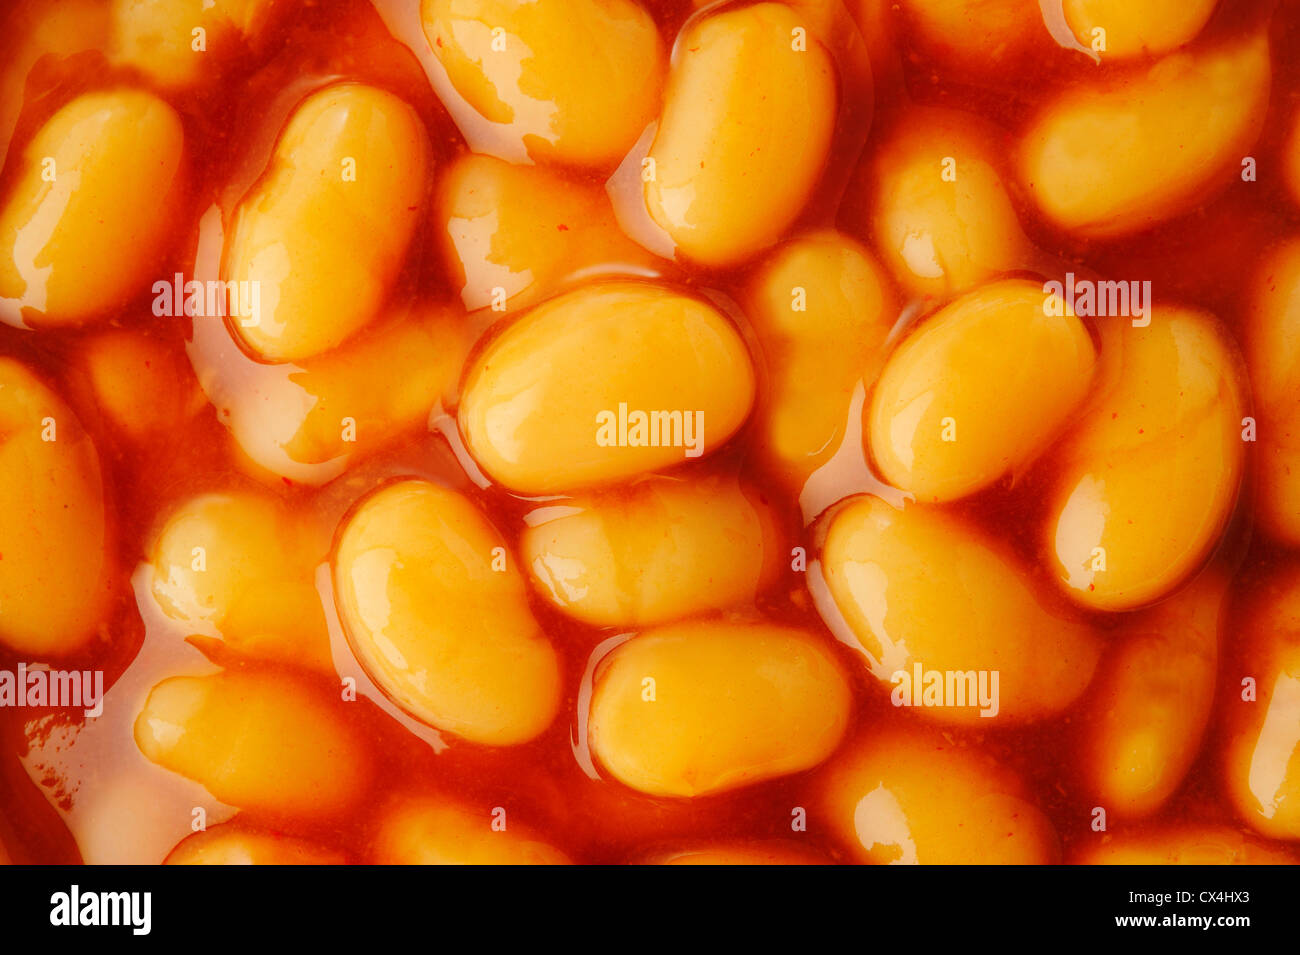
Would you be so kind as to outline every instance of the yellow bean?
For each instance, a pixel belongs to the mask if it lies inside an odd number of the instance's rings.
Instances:
[[[19,318],[37,325],[67,325],[99,317],[141,289],[155,270],[169,237],[173,213],[181,203],[184,134],[180,118],[165,102],[149,93],[129,88],[85,93],[58,110],[31,139],[12,173],[13,187],[0,213],[0,315],[12,321]]]
[[[1066,20],[1079,42],[1099,53],[1103,61],[1145,55],[1160,55],[1180,47],[1194,38],[1213,14],[1218,0],[1146,0],[1142,3],[1133,3],[1129,0],[1064,0],[1064,11]],[[1098,48],[1097,41],[1104,39],[1104,48]]]
[[[770,373],[767,396],[759,412],[765,447],[798,484],[833,455],[843,437],[853,390],[865,377],[870,383],[883,356],[883,344],[896,318],[896,300],[887,276],[868,250],[844,234],[826,230],[806,234],[779,249],[763,263],[749,286],[749,315],[762,347]]]
[[[271,0],[112,0],[112,50],[116,60],[145,74],[151,82],[166,89],[184,90],[220,77],[220,69],[242,52],[241,42],[266,27],[276,13],[287,9]]]
[[[1226,708],[1227,741],[1225,759],[1226,788],[1239,817],[1261,834],[1274,839],[1300,840],[1300,566],[1291,560],[1255,583],[1235,622],[1241,635],[1239,665],[1234,670]],[[1251,692],[1244,683],[1247,678],[1253,681]]]
[[[1086,688],[1099,658],[1098,640],[1086,626],[1058,615],[1040,600],[1010,552],[951,515],[914,503],[899,511],[878,498],[863,496],[844,505],[831,517],[822,551],[822,569],[834,604],[864,651],[873,676],[892,688],[891,697],[897,706],[922,704],[923,714],[947,723],[1023,722],[1048,716],[1067,708]],[[945,692],[941,700],[930,696],[937,672]],[[921,686],[915,686],[917,670],[921,670]]]
[[[1168,827],[1137,833],[1115,833],[1095,834],[1095,843],[1075,852],[1070,860],[1072,864],[1145,866],[1158,865],[1295,865],[1297,860],[1291,852],[1269,845],[1226,826],[1191,825],[1179,827]]]
[[[542,168],[514,165],[489,156],[470,153],[459,157],[440,178],[435,197],[438,249],[467,309],[473,310],[488,307],[509,311],[529,306],[553,293],[568,276],[585,268],[619,263],[629,266],[650,266],[654,257],[621,233],[606,193],[589,185],[575,183]]]
[[[1048,39],[1036,0],[904,0],[893,7],[901,7],[905,21],[922,44],[943,58],[962,64],[997,62],[1023,52],[1037,40]]]
[[[142,443],[174,426],[178,419],[185,420],[202,408],[205,402],[182,350],[160,340],[123,329],[110,329],[86,340],[77,356],[95,406],[111,426],[134,442]]]
[[[335,814],[354,806],[367,794],[371,780],[370,757],[363,737],[345,718],[341,709],[348,705],[314,685],[282,671],[228,670],[207,677],[175,676],[153,687],[133,727],[136,744],[148,760],[201,784],[219,801],[245,810],[304,817]]]
[[[1020,151],[1021,176],[1041,212],[1060,227],[1087,236],[1113,236],[1141,231],[1192,208],[1216,188],[1230,182],[1263,126],[1269,93],[1271,69],[1267,35],[1258,34],[1212,49],[1172,54],[1137,74],[1119,77],[1095,88],[1075,87],[1051,100],[1026,133]]]
[[[650,630],[620,645],[602,662],[596,676],[590,711],[589,738],[592,752],[612,776],[633,789],[652,795],[690,797],[720,792],[810,768],[825,759],[837,745],[847,726],[851,698],[849,686],[836,658],[813,635],[776,625],[699,621]]]
[[[1206,561],[1233,511],[1243,470],[1241,363],[1231,343],[1209,315],[1184,309],[1156,306],[1146,328],[1111,321],[1102,325],[1103,353],[1096,400],[1060,451],[1061,472],[1049,497],[1044,543],[1059,582],[1071,598],[1088,608],[1126,611],[1155,601],[1169,593]]]
[[[383,865],[566,865],[572,862],[562,851],[542,840],[530,830],[514,821],[504,807],[485,807],[478,809],[439,798],[424,797],[399,801],[388,809],[382,817],[372,850],[373,863]]]
[[[914,729],[877,729],[834,761],[826,776],[819,802],[830,826],[861,862],[876,864],[920,864],[931,865],[1050,864],[1059,860],[1059,843],[1050,821],[1028,798],[1020,780],[976,748],[960,744],[944,734]]]
[[[703,455],[726,442],[747,417],[755,396],[755,374],[744,342],[728,319],[703,300],[644,283],[621,281],[590,285],[540,305],[508,327],[479,354],[466,374],[458,416],[460,431],[473,458],[489,477],[522,494],[541,495],[617,481]]]
[[[449,309],[418,309],[369,336],[360,337],[344,349],[302,361],[299,370],[290,373],[282,401],[243,420],[246,427],[263,433],[248,436],[246,446],[257,446],[285,434],[292,435],[280,445],[293,461],[312,464],[369,453],[404,432],[423,427],[436,403],[454,388],[468,347],[463,321]],[[270,414],[272,408],[281,413],[278,419]],[[378,380],[386,381],[384,388],[375,387]],[[238,428],[234,433],[245,443]]]
[[[502,536],[471,502],[456,492],[421,481],[407,480],[387,487],[363,501],[343,526],[334,560],[334,579],[340,616],[359,660],[379,686],[406,711],[426,723],[479,743],[506,745],[525,742],[548,728],[559,705],[560,679],[557,655],[529,611],[525,582]]]
[[[1083,775],[1091,791],[1112,816],[1133,817],[1148,815],[1161,807],[1180,784],[1198,754],[1213,704],[1218,655],[1219,623],[1227,581],[1222,573],[1212,567],[1183,591],[1126,622],[1101,663],[1090,713],[1082,722]]]
[[[236,822],[223,824],[194,834],[181,841],[164,860],[165,865],[338,865],[346,863],[346,857],[340,852],[322,847],[306,840],[285,836],[279,833],[255,829]]]
[[[1063,306],[1052,310],[1040,284],[1019,279],[988,284],[956,301],[926,321],[894,351],[884,367],[865,416],[866,438],[873,460],[885,480],[925,501],[948,501],[978,491],[1009,475],[1016,477],[1051,443],[1087,395],[1096,362],[1095,348],[1083,323]]]
[[[311,552],[302,529],[270,499],[244,492],[206,494],[187,500],[171,513],[157,535],[151,548],[152,594],[167,616],[200,629],[217,629],[224,648],[241,655],[274,659],[332,672],[326,622],[313,579],[314,564],[323,556]],[[206,650],[214,646],[196,640]]]
[[[729,266],[746,259],[775,242],[797,218],[821,174],[830,147],[837,107],[836,73],[830,54],[795,11],[781,4],[764,2],[726,9],[693,22],[679,38],[659,126],[642,173],[646,206],[652,218],[671,238],[681,256],[709,267]]]
[[[501,132],[533,159],[602,167],[614,166],[640,136],[658,105],[665,66],[665,52],[654,20],[634,0],[537,0],[523,4],[506,0],[422,0],[424,33],[455,89],[484,121],[505,127]]]
[[[1257,483],[1255,514],[1258,526],[1272,538],[1291,546],[1300,546],[1300,429],[1293,424],[1300,419],[1300,394],[1293,384],[1300,379],[1300,239],[1291,238],[1269,252],[1256,275],[1255,290],[1246,323],[1245,352],[1254,391],[1257,422]]]
[[[402,266],[419,217],[431,160],[427,136],[418,114],[408,105],[386,91],[355,83],[342,83],[314,93],[298,106],[281,134],[266,172],[239,204],[227,241],[222,277],[228,282],[254,283],[235,287],[254,298],[230,324],[250,350],[268,361],[297,361],[334,348],[375,318]]]
[[[880,146],[870,166],[871,228],[885,261],[902,286],[915,295],[946,299],[1006,271],[1025,267],[1031,250],[1003,184],[996,134],[966,114],[938,109],[916,109],[904,114],[895,132]]]
[[[47,55],[59,59],[90,51],[100,51],[107,45],[110,29],[110,10],[101,0],[46,0],[39,2],[11,5],[6,12],[5,60],[0,65],[0,154],[6,153],[16,121],[24,106],[26,82],[36,64]]]
[[[694,479],[650,476],[624,488],[570,501],[549,518],[544,507],[521,536],[520,553],[540,593],[572,617],[599,626],[641,627],[754,600],[760,588],[771,579],[784,552],[772,508],[754,491],[743,488],[734,478],[711,476]]]
[[[13,359],[0,357],[0,564],[0,644],[17,653],[39,659],[73,653],[91,642],[108,608],[113,572],[100,461],[91,439],[72,412],[30,369]]]

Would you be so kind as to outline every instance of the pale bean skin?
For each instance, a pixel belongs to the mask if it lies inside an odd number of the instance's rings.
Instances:
[[[799,14],[782,4],[767,2],[731,8],[695,20],[678,39],[658,129],[648,157],[654,164],[653,178],[644,178],[644,197],[649,215],[675,244],[678,256],[712,269],[740,263],[775,242],[800,214],[824,167],[834,128],[838,96],[833,59]],[[793,30],[806,31],[806,50],[794,50]]]
[[[754,601],[761,587],[772,578],[785,555],[774,512],[755,491],[742,487],[734,478],[708,475],[680,479],[654,475],[600,495],[575,497],[561,506],[554,516],[544,521],[545,507],[521,534],[520,554],[538,592],[570,616],[596,626],[642,627]]]
[[[554,293],[575,272],[616,263],[629,267],[653,267],[655,257],[626,237],[615,220],[608,196],[602,190],[576,183],[542,167],[519,166],[482,154],[467,154],[454,161],[437,181],[434,207],[439,253],[467,310],[503,304],[507,312],[527,307]],[[499,288],[505,302],[493,301]]]
[[[1239,669],[1225,689],[1224,718],[1227,740],[1223,757],[1225,787],[1239,819],[1269,839],[1300,840],[1300,566],[1291,560],[1254,582],[1234,617],[1240,657]],[[1255,681],[1255,701],[1245,701],[1244,679],[1248,677]]]
[[[201,495],[184,501],[171,512],[158,531],[150,549],[153,597],[167,616],[202,630],[215,629],[220,637],[191,637],[205,652],[275,660],[332,672],[326,623],[313,577],[315,567],[323,555],[313,550],[303,528],[272,499],[245,491]]]
[[[1097,51],[1103,61],[1164,54],[1185,44],[1195,38],[1214,12],[1219,0],[1146,0],[1142,3],[1134,3],[1129,0],[1064,0],[1064,11],[1067,22],[1081,44],[1093,49],[1093,31],[1099,28],[1105,30],[1105,49]]]
[[[1283,848],[1269,845],[1229,826],[1190,825],[1181,827],[1170,827],[1138,834],[1118,833],[1093,833],[1096,843],[1074,851],[1070,864],[1147,866],[1158,865],[1295,865],[1297,856]]]
[[[951,501],[982,489],[1005,477],[1021,474],[1069,422],[1089,392],[1097,354],[1087,329],[1067,308],[1064,316],[1047,315],[1041,283],[1009,280],[982,286],[928,318],[891,354],[874,389],[863,423],[871,456],[884,480],[926,502]]]
[[[1019,156],[1022,182],[1042,214],[1062,229],[1087,237],[1110,237],[1140,232],[1190,210],[1219,188],[1233,181],[1263,126],[1269,95],[1271,68],[1267,35],[1258,34],[1217,47],[1172,54],[1139,73],[1092,88],[1072,88],[1047,104],[1023,135]]]
[[[872,197],[870,227],[884,260],[903,288],[915,296],[948,299],[1004,272],[1026,266],[1032,251],[1004,186],[998,133],[967,114],[940,109],[916,108],[904,113],[893,133],[879,146],[870,162],[868,184]]]
[[[135,744],[148,760],[203,785],[216,799],[244,810],[306,818],[336,815],[358,805],[370,788],[372,765],[366,741],[345,716],[347,702],[288,671],[240,669],[199,677],[177,675],[154,686],[134,724]]]
[[[219,825],[192,835],[181,841],[163,861],[167,865],[340,865],[348,862],[345,854],[304,840],[245,826],[236,821]]]
[[[729,320],[705,301],[645,282],[614,281],[591,284],[543,303],[507,327],[474,357],[464,380],[457,421],[468,452],[489,478],[524,495],[544,495],[609,484],[703,455],[723,444],[746,420],[756,395],[755,373],[745,344]],[[691,412],[703,426],[694,436],[696,447],[688,446],[684,415],[679,444],[631,445],[601,444],[602,414],[615,421],[621,403],[631,412]],[[612,429],[604,437],[619,439]]]
[[[1161,808],[1182,782],[1199,753],[1213,705],[1220,638],[1220,623],[1228,580],[1223,570],[1212,566],[1180,593],[1127,621],[1112,638],[1099,670],[1087,717],[1081,720],[1082,775],[1091,792],[1112,817],[1129,818],[1147,816]]]
[[[1066,595],[1085,607],[1110,611],[1135,609],[1165,597],[1206,561],[1234,510],[1244,466],[1242,363],[1231,341],[1211,315],[1157,304],[1145,329],[1110,320],[1102,323],[1102,359],[1096,399],[1059,450],[1059,476],[1048,495],[1043,541],[1053,571]]]
[[[997,725],[1040,719],[1062,711],[1077,699],[1089,683],[1099,656],[1099,641],[1088,627],[1059,614],[1038,593],[1015,558],[1001,544],[945,512],[914,503],[898,510],[879,498],[864,495],[840,505],[825,528],[820,563],[834,605],[865,653],[871,672],[886,687],[905,688],[894,676],[900,671],[912,678],[916,663],[931,671],[998,671],[997,712],[981,718],[979,705],[956,705],[919,708],[923,717],[950,723]]]
[[[819,795],[820,814],[860,863],[946,865],[1052,864],[1060,860],[1060,847],[1055,831],[1043,812],[1028,800],[1023,782],[974,746],[962,745],[946,734],[914,728],[882,727],[847,745],[824,775]]]
[[[608,169],[617,164],[641,134],[658,107],[666,64],[665,48],[652,17],[633,0],[537,0],[524,4],[502,0],[424,0],[421,7],[425,36],[453,86],[484,122],[501,126],[511,142],[537,162],[548,161]]]
[[[763,262],[750,284],[748,314],[762,347],[768,370],[767,390],[759,410],[764,450],[774,457],[791,484],[801,486],[808,475],[832,456],[843,438],[852,394],[861,381],[872,382],[884,356],[883,344],[897,316],[897,300],[887,274],[869,250],[848,236],[832,230],[818,230],[786,243]],[[795,308],[798,290],[802,290],[801,310]]]
[[[545,730],[556,715],[561,690],[558,655],[531,615],[521,569],[498,531],[468,499],[453,491],[423,481],[409,480],[390,485],[362,501],[342,526],[333,563],[336,603],[353,649],[371,677],[404,710],[424,722],[478,743],[501,746],[523,743]]]
[[[613,778],[642,793],[659,796],[693,797],[722,792],[809,768],[823,761],[837,745],[847,726],[852,693],[839,665],[817,637],[801,631],[764,623],[695,621],[646,631],[617,647],[600,665],[595,680],[587,729],[592,753]]]
[[[372,851],[372,863],[383,865],[568,865],[572,861],[561,851],[506,815],[504,830],[493,830],[492,807],[471,807],[438,797],[402,799],[387,809],[381,818]]]
[[[110,605],[114,563],[100,459],[91,439],[68,406],[32,370],[12,358],[0,358],[0,508],[0,643],[8,650],[36,660],[69,655],[87,647],[96,637]]]
[[[281,133],[266,172],[239,204],[228,232],[222,271],[225,282],[258,282],[257,315],[229,319],[230,327],[250,352],[268,362],[306,360],[339,345],[376,318],[403,263],[420,214],[432,162],[428,138],[420,118],[410,106],[384,90],[356,83],[342,83],[319,90],[300,103]]]
[[[1269,251],[1256,273],[1253,298],[1247,317],[1244,346],[1255,400],[1257,431],[1255,519],[1258,527],[1271,538],[1290,546],[1300,546],[1300,430],[1295,423],[1300,420],[1300,393],[1295,386],[1300,380],[1300,239],[1291,238]]]
[[[179,115],[165,102],[148,92],[121,88],[85,93],[60,108],[29,141],[13,174],[13,186],[0,213],[0,321],[43,327],[75,325],[101,317],[143,287],[156,270],[168,243],[174,213],[182,204],[184,177],[184,133]]]

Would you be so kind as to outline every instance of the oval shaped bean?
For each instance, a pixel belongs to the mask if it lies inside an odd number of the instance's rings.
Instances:
[[[381,819],[372,852],[373,863],[383,865],[566,865],[572,862],[565,854],[510,818],[494,812],[497,807],[485,807],[479,810],[443,799],[426,797],[398,801],[386,811]]]
[[[1042,213],[1060,227],[1087,236],[1114,236],[1141,231],[1192,208],[1216,188],[1229,183],[1263,126],[1269,93],[1271,69],[1267,36],[1259,33],[1212,49],[1172,54],[1139,74],[1121,77],[1095,88],[1071,88],[1050,102],[1025,133],[1020,151],[1021,178]]]
[[[85,341],[78,352],[79,378],[86,384],[93,403],[113,429],[139,445],[160,435],[180,421],[185,421],[204,407],[205,401],[182,350],[159,339],[117,327],[104,331]]]
[[[1291,546],[1300,546],[1300,430],[1293,425],[1300,417],[1300,393],[1294,385],[1300,378],[1300,239],[1291,238],[1269,252],[1259,267],[1245,329],[1245,353],[1254,394],[1257,423],[1257,485],[1254,505],[1257,526],[1275,540]]]
[[[322,556],[309,547],[303,530],[274,501],[256,494],[235,491],[200,495],[189,499],[172,511],[158,532],[150,549],[153,597],[167,616],[205,631],[218,631],[221,646],[199,642],[204,651],[226,649],[240,655],[279,660],[333,672],[325,618],[314,582],[314,566]]]
[[[178,91],[192,88],[207,80],[220,80],[222,69],[240,54],[247,54],[247,43],[272,24],[273,18],[287,8],[270,0],[112,0],[112,51],[116,60],[143,73],[157,86]]]
[[[468,452],[489,477],[522,494],[539,495],[610,483],[700,456],[725,443],[747,418],[755,396],[755,376],[746,346],[728,319],[704,301],[649,284],[623,281],[591,285],[545,302],[511,325],[480,352],[467,373],[457,418]]]
[[[1024,53],[1040,40],[1046,40],[1047,36],[1036,0],[902,0],[896,7],[901,7],[904,19],[914,36],[934,55],[963,66],[992,63],[996,64]]]
[[[642,627],[752,600],[776,570],[777,554],[783,550],[774,513],[765,500],[730,477],[675,478],[652,475],[629,486],[568,502],[549,517],[543,507],[521,535],[520,553],[539,592],[567,614],[593,625]]]
[[[1175,49],[1195,38],[1214,12],[1218,0],[1151,0],[1138,4],[1123,0],[1064,0],[1064,11],[1066,20],[1079,42],[1095,50],[1096,31],[1103,30],[1104,48],[1097,51],[1103,60],[1128,58],[1143,55],[1159,55]]]
[[[1028,799],[1023,782],[977,749],[952,740],[947,734],[913,729],[891,728],[873,732],[834,761],[821,788],[820,803],[831,828],[863,863],[944,865],[1051,864],[1059,861],[1060,845],[1049,819]]]
[[[559,705],[560,679],[557,655],[529,611],[525,582],[501,535],[468,499],[453,491],[423,481],[409,480],[388,486],[364,500],[343,525],[332,566],[340,616],[356,654],[369,675],[404,710],[424,722],[482,744],[507,745],[525,742],[548,728]]]
[[[596,674],[588,727],[591,751],[615,779],[640,792],[661,796],[693,797],[725,791],[816,766],[834,750],[847,726],[851,697],[849,685],[833,655],[814,637],[801,631],[765,623],[743,624],[701,620],[647,631],[617,647],[601,664]]]
[[[871,455],[884,480],[924,501],[948,501],[979,491],[1006,476],[1021,473],[1055,438],[1088,394],[1097,355],[1086,327],[1058,298],[1054,309],[1039,283],[1011,280],[983,286],[939,311],[902,342],[885,364],[865,416],[865,434]]]
[[[113,570],[100,459],[92,441],[68,406],[27,367],[11,358],[0,357],[0,505],[0,644],[21,655],[42,659],[67,655],[84,647],[94,638],[110,602]]]
[[[176,676],[154,685],[133,727],[136,744],[147,759],[203,785],[216,799],[240,809],[309,818],[336,814],[357,805],[370,789],[372,765],[364,738],[343,716],[344,701],[289,672],[239,669],[206,676]]]
[[[1144,866],[1165,865],[1295,865],[1297,860],[1292,852],[1266,844],[1228,826],[1189,825],[1150,829],[1141,833],[1115,833],[1095,834],[1095,843],[1073,853],[1070,864]]]
[[[1219,624],[1227,582],[1224,574],[1212,568],[1182,591],[1125,623],[1099,667],[1096,690],[1087,718],[1081,720],[1083,757],[1081,761],[1085,782],[1111,816],[1136,817],[1150,814],[1162,806],[1182,782],[1200,749],[1213,703],[1218,658]]]
[[[13,324],[23,321],[42,326],[75,324],[100,316],[140,290],[155,273],[167,242],[175,210],[182,205],[184,132],[180,118],[168,104],[150,93],[130,88],[84,93],[58,110],[29,141],[13,174],[13,187],[0,213],[0,317]]]
[[[872,381],[883,357],[883,345],[897,314],[895,295],[882,268],[867,249],[841,232],[824,230],[804,235],[781,247],[761,265],[749,287],[749,315],[762,347],[769,372],[767,393],[759,412],[765,447],[797,484],[833,455],[843,437],[853,392],[862,380]]]
[[[651,120],[658,105],[663,80],[665,52],[654,19],[633,0],[537,0],[524,4],[503,0],[424,0],[421,9],[425,35],[454,88],[482,120],[500,127],[510,143],[536,161],[547,160],[598,167],[612,167],[628,151]]]
[[[823,170],[834,130],[838,96],[833,59],[816,36],[808,34],[801,50],[794,31],[808,28],[801,16],[782,4],[765,2],[730,8],[691,22],[679,37],[658,129],[647,158],[654,165],[643,172],[645,203],[650,216],[672,239],[680,256],[711,268],[736,264],[775,242],[798,217]]]
[[[469,346],[462,317],[447,309],[417,309],[369,335],[364,333],[344,348],[302,361],[284,377],[282,387],[257,390],[255,407],[244,395],[231,395],[244,412],[232,421],[232,433],[257,460],[275,460],[271,448],[278,448],[294,462],[313,465],[365,455],[381,447],[404,432],[422,428],[440,399],[451,396]],[[383,379],[385,387],[375,387]]]
[[[165,865],[340,865],[348,862],[343,853],[317,845],[309,841],[246,826],[238,822],[219,824],[205,831],[197,832],[181,841],[164,860]]]
[[[943,705],[920,706],[922,714],[944,722],[982,723],[985,718],[1014,722],[1043,718],[1067,708],[1087,687],[1099,657],[1098,641],[1087,626],[1058,615],[1042,602],[1010,552],[951,515],[913,503],[899,511],[877,497],[863,496],[846,503],[833,515],[826,530],[821,562],[831,598],[864,651],[873,676],[891,686],[895,706],[926,704],[928,686],[937,672],[944,688]]]
[[[1262,835],[1277,839],[1300,840],[1300,566],[1291,560],[1254,583],[1240,607],[1236,622],[1241,633],[1239,667],[1230,680],[1226,706],[1227,741],[1224,762],[1226,789],[1239,817]],[[1246,678],[1252,679],[1253,699],[1247,699]]]
[[[1102,326],[1103,355],[1097,399],[1059,452],[1060,474],[1048,498],[1045,544],[1059,582],[1071,598],[1089,608],[1114,611],[1137,608],[1169,593],[1206,561],[1233,511],[1243,470],[1241,364],[1233,346],[1210,316],[1189,310],[1156,306],[1147,328],[1109,321]]]
[[[951,297],[1001,273],[1025,267],[1031,251],[1003,183],[998,135],[968,115],[954,111],[917,108],[904,113],[890,136],[879,148],[869,166],[868,184],[871,194],[870,228],[888,266],[905,289],[918,296]]]
[[[408,105],[387,91],[355,83],[343,83],[315,92],[298,106],[279,137],[266,172],[239,204],[227,238],[223,268],[224,281],[253,284],[235,286],[253,299],[229,325],[247,348],[266,361],[297,361],[335,347],[375,318],[401,268],[419,216],[431,160],[427,136],[418,114]]]
[[[460,290],[461,300],[470,311],[491,306],[507,312],[529,306],[553,293],[573,273],[596,266],[652,267],[654,257],[625,236],[616,222],[608,197],[602,190],[571,181],[539,167],[514,165],[490,156],[471,153],[459,157],[440,177],[434,202],[438,244],[444,267]]]

